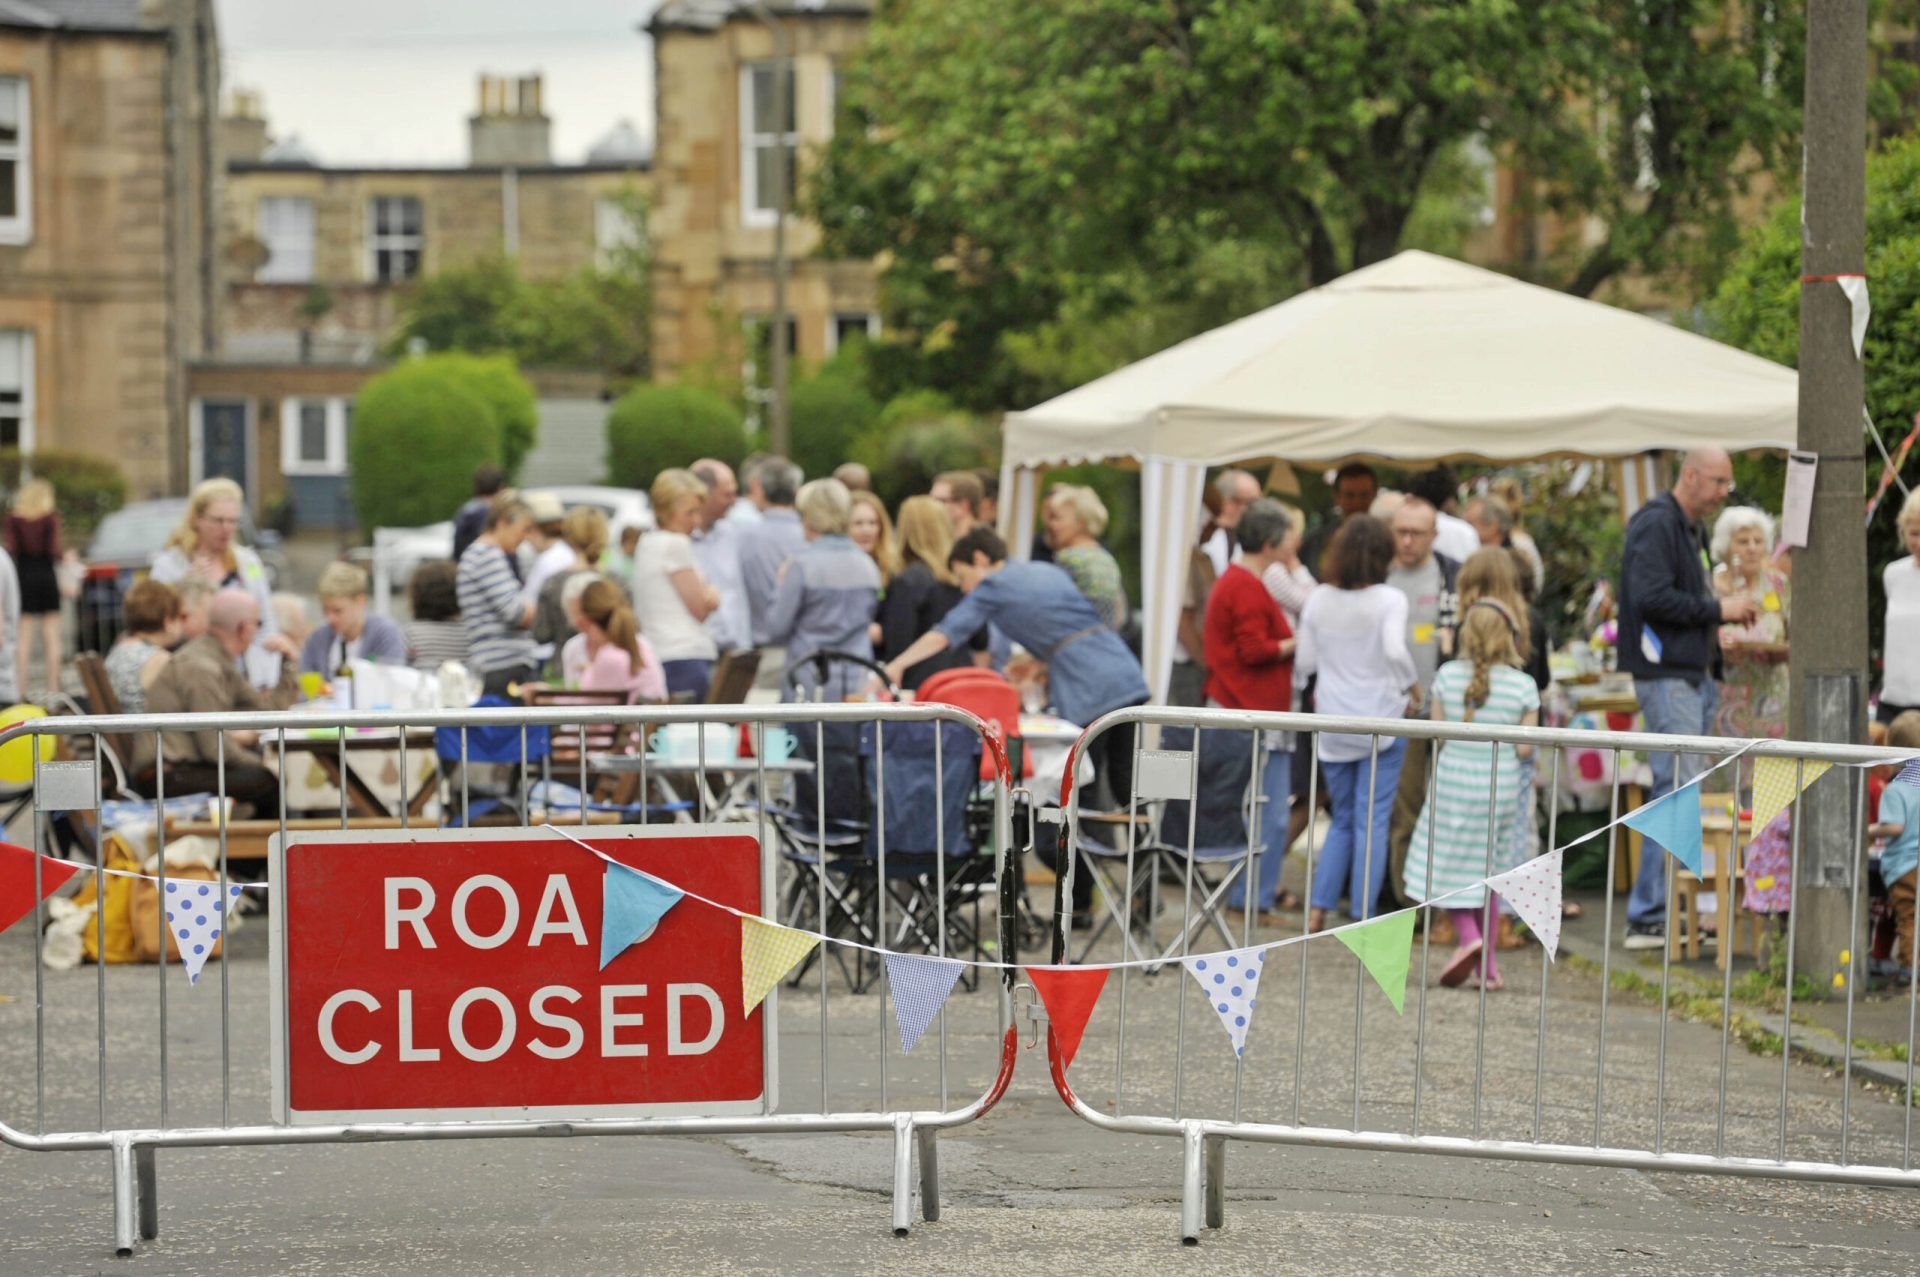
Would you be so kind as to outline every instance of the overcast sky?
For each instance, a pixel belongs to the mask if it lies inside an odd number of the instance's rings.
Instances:
[[[461,163],[466,159],[466,121],[477,105],[477,76],[483,71],[512,75],[543,73],[555,160],[575,161],[623,116],[652,138],[651,44],[639,30],[654,0],[329,0],[325,4],[272,0],[216,0],[224,58],[224,87],[259,90],[273,137],[295,134],[325,163]]]

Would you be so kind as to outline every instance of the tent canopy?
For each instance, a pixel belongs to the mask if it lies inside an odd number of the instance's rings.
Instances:
[[[1271,457],[1317,464],[1361,457],[1406,463],[1466,457],[1501,462],[1555,455],[1616,456],[1713,443],[1731,450],[1792,447],[1796,434],[1797,372],[1659,321],[1427,253],[1408,251],[1179,344],[1006,419],[1003,462],[1013,468],[1125,458],[1218,465]]]

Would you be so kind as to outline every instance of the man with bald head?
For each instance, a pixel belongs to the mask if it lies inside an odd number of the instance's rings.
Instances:
[[[284,633],[261,635],[258,603],[248,591],[230,587],[215,594],[209,604],[206,633],[176,649],[148,692],[148,714],[227,713],[283,709],[297,700],[298,649]],[[259,750],[257,731],[166,731],[165,736],[165,791],[169,794],[220,793],[219,761],[225,759],[224,795],[251,807],[254,816],[273,817],[280,813],[279,786]],[[245,672],[244,655],[258,636],[261,646],[282,656],[280,684],[266,693],[254,689]],[[136,734],[135,786],[151,796],[156,790],[156,767],[152,733]]]
[[[1457,581],[1461,563],[1435,550],[1438,513],[1433,505],[1419,496],[1404,495],[1388,519],[1396,550],[1385,583],[1401,591],[1407,598],[1407,648],[1414,660],[1421,692],[1417,702],[1409,702],[1408,716],[1427,717],[1426,697],[1440,663],[1451,657],[1457,618]],[[1383,890],[1383,900],[1398,891],[1413,832],[1426,797],[1431,759],[1430,742],[1408,738],[1389,828],[1389,871]]]
[[[1628,522],[1622,555],[1618,639],[1619,668],[1631,674],[1648,731],[1665,734],[1711,736],[1720,674],[1719,626],[1724,622],[1749,625],[1758,613],[1750,597],[1718,598],[1712,589],[1706,523],[1726,501],[1734,486],[1730,456],[1722,448],[1701,446],[1686,454],[1672,490],[1650,499]],[[1627,949],[1658,948],[1666,939],[1664,849],[1648,838],[1628,906]],[[1653,782],[1648,802],[1656,801],[1700,774],[1706,759],[1653,751],[1648,755]]]
[[[734,510],[740,493],[733,470],[723,461],[702,457],[689,468],[707,486],[707,495],[699,513],[699,523],[692,536],[695,561],[703,578],[720,593],[720,606],[707,616],[705,624],[721,653],[752,646],[750,612],[744,584],[738,542],[742,525]]]

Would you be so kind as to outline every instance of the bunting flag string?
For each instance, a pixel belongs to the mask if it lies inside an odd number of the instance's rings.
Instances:
[[[659,922],[685,895],[680,890],[621,863],[609,860],[604,865],[602,926],[599,966],[603,970],[626,949],[650,936]]]
[[[1410,964],[1415,909],[1407,909],[1337,929],[1332,933],[1357,956],[1399,1014],[1404,1012],[1405,990]]]
[[[49,857],[38,855],[32,850],[9,843],[0,842],[0,931],[4,930],[34,909],[36,904],[49,896],[78,872],[79,866]],[[40,890],[36,898],[34,887],[35,859],[40,862]]]
[[[1250,1029],[1266,952],[1263,946],[1220,953],[1191,956],[1182,960],[1185,968],[1198,984],[1228,1035],[1236,1055],[1242,1054]]]
[[[909,1053],[939,1013],[967,964],[950,958],[887,952],[884,959],[892,994],[895,1019],[903,1053]]]
[[[1690,785],[1678,788],[1628,815],[1623,823],[1656,842],[1697,877],[1701,874],[1703,858],[1703,836],[1699,787]]]
[[[750,1015],[779,981],[821,943],[821,936],[768,922],[756,916],[742,916],[741,949],[743,995],[743,1015]]]
[[[1549,961],[1555,960],[1562,925],[1563,851],[1556,849],[1488,880],[1489,886],[1501,896],[1541,942]]]
[[[1030,966],[1025,969],[1046,1009],[1052,1034],[1059,1050],[1062,1071],[1070,1066],[1082,1040],[1086,1025],[1112,968],[1105,966],[1051,967],[1047,966]]]
[[[1755,761],[1753,780],[1752,829],[1764,830],[1781,811],[1794,802],[1807,786],[1830,769],[1830,763],[1763,756]]]

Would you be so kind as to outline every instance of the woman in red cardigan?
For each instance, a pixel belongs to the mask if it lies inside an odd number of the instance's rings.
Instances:
[[[1249,711],[1285,712],[1291,708],[1295,639],[1285,618],[1261,580],[1266,569],[1274,561],[1291,528],[1287,513],[1277,501],[1262,498],[1245,508],[1236,531],[1241,556],[1218,579],[1206,603],[1204,631],[1207,705]],[[1263,849],[1258,862],[1257,907],[1263,912],[1275,908],[1286,841],[1291,762],[1289,733],[1264,732],[1259,821]],[[1233,908],[1246,909],[1245,874],[1230,888],[1229,903]],[[1297,905],[1297,900],[1282,899],[1278,907]]]

